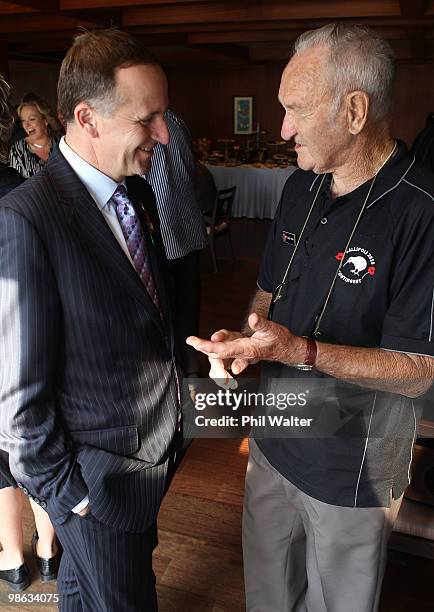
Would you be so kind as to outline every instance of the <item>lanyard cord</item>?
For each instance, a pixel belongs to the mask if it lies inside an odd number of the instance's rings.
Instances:
[[[286,282],[287,277],[291,268],[294,257],[298,249],[302,237],[311,215],[315,205],[326,176],[324,173],[321,180],[302,228],[300,234],[300,235],[285,271],[284,275],[280,284],[276,288],[273,293],[269,311],[268,315],[268,319],[271,320],[274,307],[274,303],[283,297],[282,290]]]
[[[354,224],[348,239],[341,259],[329,288],[327,296],[323,306],[319,314],[316,319],[316,324],[314,330],[314,334],[316,337],[320,336],[319,328],[332,293],[335,286],[338,275],[343,265],[346,253],[349,247],[368,202],[371,193],[377,177],[381,170],[393,155],[397,147],[397,143],[395,139],[393,149],[378,169],[374,176],[360,211]],[[324,174],[316,193],[305,221],[295,248],[293,252],[281,282],[276,288],[273,294],[268,315],[268,319],[272,319],[275,302],[279,300],[282,296],[282,289],[286,283],[287,278],[296,252],[298,247],[301,242],[301,238],[310,218],[312,212],[325,179],[326,174]]]
[[[342,258],[339,263],[339,264],[329,288],[327,296],[323,306],[316,320],[316,323],[314,331],[315,336],[320,336],[319,327],[330,299],[332,293],[340,270],[341,270],[347,250],[349,247],[352,239],[357,228],[361,218],[366,208],[367,203],[376,179],[377,173],[373,179],[370,186],[358,216],[354,224],[351,232],[347,241],[343,254]]]
[[[371,182],[369,189],[362,206],[346,244],[342,258],[340,261],[331,284],[324,304],[317,318],[314,333],[315,336],[320,336],[319,328],[332,293],[340,270],[342,268],[347,250],[355,233],[361,218],[365,210],[371,193],[378,175],[382,169],[392,156],[397,148],[397,142],[394,140],[394,146],[391,152],[383,162],[375,174]]]

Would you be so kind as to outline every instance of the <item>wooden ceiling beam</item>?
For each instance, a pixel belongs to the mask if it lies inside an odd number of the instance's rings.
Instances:
[[[286,41],[290,42],[295,40],[304,30],[300,29],[273,30],[269,31],[265,30],[212,32],[188,34],[188,44],[195,45],[222,43],[237,43]],[[405,28],[394,27],[390,28],[380,27],[382,28],[374,28],[379,36],[386,39],[401,39],[407,36]]]
[[[187,32],[193,34],[200,34],[210,32],[255,31],[264,31],[297,30],[302,31],[320,27],[329,21],[325,19],[315,19],[313,20],[284,20],[273,22],[256,21],[250,22],[209,23],[191,24],[167,24],[161,25],[129,24],[128,27],[134,33],[142,33],[163,34],[174,31],[179,32]],[[360,23],[372,28],[385,27],[412,27],[422,25],[434,25],[434,17],[428,17],[413,19],[405,19],[400,17],[396,18],[370,18],[346,19],[344,21]]]
[[[33,44],[40,45],[41,49],[49,51],[51,41],[56,42],[53,46],[54,50],[58,48],[57,43],[58,40],[68,40],[70,45],[73,37],[78,34],[76,27],[64,30],[58,30],[51,32],[49,37],[43,32],[38,31],[28,32],[8,32],[0,33],[0,40],[11,45],[16,44],[17,48],[26,48],[27,43],[30,51]],[[186,33],[178,33],[172,32],[163,37],[158,34],[154,35],[144,34],[139,36],[145,45],[149,47],[154,46],[160,46],[164,47],[176,45],[188,45],[188,39]]]
[[[197,23],[223,23],[227,22],[276,21],[298,19],[341,18],[343,14],[348,18],[373,17],[391,17],[400,15],[399,4],[394,0],[333,0],[326,2],[319,0],[292,2],[285,0],[268,0],[264,2],[253,0],[247,4],[242,0],[234,0],[230,2],[219,2],[199,3],[175,6],[165,5],[158,7],[153,6],[125,8],[123,12],[123,26]]]
[[[83,16],[85,16],[87,21],[102,27],[120,27],[122,23],[122,10],[117,8],[112,9],[106,9],[98,10],[92,9],[84,11],[82,10],[73,10],[61,13],[61,15],[69,16],[74,19],[79,19]]]
[[[26,13],[30,13],[35,12],[35,9],[30,8],[21,6],[7,2],[2,1],[0,4],[0,15],[21,14]]]
[[[211,0],[59,0],[60,10],[90,9],[95,8],[95,9],[106,8],[136,6],[145,6],[171,5],[201,3],[208,2]]]
[[[4,32],[0,34],[0,40],[4,41],[11,45],[16,44],[26,43],[33,44],[43,40],[48,46],[51,41],[55,42],[60,39],[61,40],[70,39],[77,34],[77,30],[73,28],[63,30],[58,30],[51,32],[49,38],[45,32],[38,31],[28,32]]]
[[[207,49],[200,50],[195,47],[151,47],[151,49],[162,64],[166,67],[167,64],[179,65],[188,63],[207,64],[216,65],[216,53]],[[225,61],[235,63],[234,59],[235,58],[223,55],[219,56],[220,61]]]
[[[218,43],[236,43],[261,42],[263,41],[267,42],[291,40],[295,40],[302,30],[295,30],[249,31],[234,31],[218,32],[196,33],[188,34],[188,43],[192,45],[198,45]]]
[[[425,0],[399,0],[400,10],[402,17],[406,18],[410,18],[421,17],[424,15],[426,4]]]
[[[59,6],[58,0],[13,0],[13,4],[23,8],[30,9],[45,12],[49,11],[49,12],[58,10]]]
[[[81,27],[88,28],[94,26],[91,22],[80,20],[57,14],[45,14],[34,13],[26,15],[2,17],[0,21],[0,33],[40,32],[50,32],[58,30],[67,30]]]

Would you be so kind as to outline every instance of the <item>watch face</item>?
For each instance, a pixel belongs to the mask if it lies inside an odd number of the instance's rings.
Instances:
[[[309,371],[313,370],[313,367],[314,366],[301,363],[302,364],[297,364],[293,366],[295,368],[302,371]]]

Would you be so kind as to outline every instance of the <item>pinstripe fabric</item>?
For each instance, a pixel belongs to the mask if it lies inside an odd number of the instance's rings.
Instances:
[[[171,110],[166,110],[165,117],[170,137],[169,145],[157,144],[154,148],[150,172],[145,177],[152,187],[155,193],[163,240],[167,258],[176,259],[184,256],[193,251],[205,248],[208,244],[208,240],[201,211],[196,200],[195,189],[195,163],[191,148],[191,137],[188,129],[184,122]]]
[[[0,196],[1,198],[24,181],[23,177],[15,170],[0,162]],[[11,486],[17,486],[10,472],[9,465],[9,459],[8,454],[0,450],[0,489]]]
[[[83,518],[73,515],[56,530],[64,550],[61,561],[57,583],[60,599],[60,612],[157,612],[155,584],[155,577],[152,570],[152,552],[157,544],[156,527],[155,522],[144,534],[135,534],[117,531],[100,523],[90,514]],[[106,554],[110,549],[114,554]]]
[[[46,503],[52,521],[58,526],[70,516],[70,510],[89,493],[93,516],[116,529],[141,532],[155,520],[164,490],[168,450],[174,434],[178,410],[169,301],[164,286],[164,274],[155,249],[147,238],[152,268],[164,315],[163,321],[130,262],[120,247],[89,194],[59,152],[55,151],[42,171],[0,201],[0,446],[10,453],[11,471],[19,483],[41,503]],[[151,191],[141,178],[127,179],[128,192],[140,217],[145,204],[153,205]]]

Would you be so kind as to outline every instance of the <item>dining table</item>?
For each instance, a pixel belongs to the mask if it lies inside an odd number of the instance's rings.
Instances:
[[[285,184],[290,175],[298,168],[294,165],[288,165],[284,167],[260,167],[248,164],[236,165],[216,165],[205,163],[206,168],[212,173],[217,189],[225,189],[233,186],[237,187],[232,209],[232,217],[236,218],[263,219],[273,219]]]

